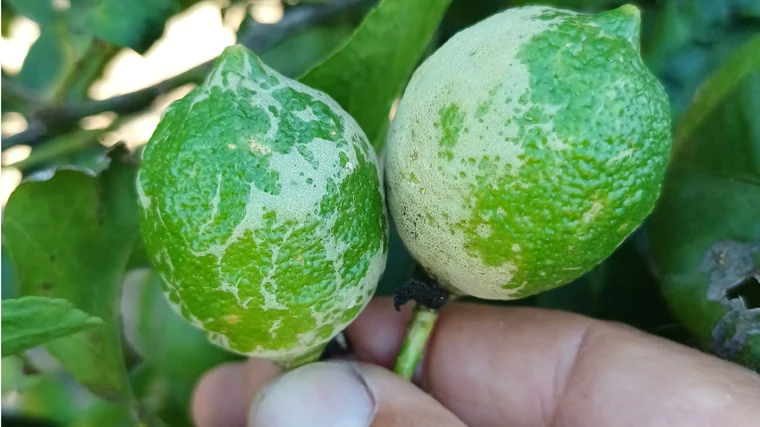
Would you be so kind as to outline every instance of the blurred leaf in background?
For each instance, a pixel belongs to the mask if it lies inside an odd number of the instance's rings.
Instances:
[[[71,423],[71,427],[101,427],[105,426],[114,427],[133,427],[135,423],[129,411],[126,407],[114,404],[104,401],[96,401],[78,414],[75,420]]]
[[[638,252],[633,242],[635,235],[624,242],[612,255],[583,277],[565,286],[559,287],[536,296],[535,305],[539,307],[568,310],[591,317],[622,322],[648,332],[660,335],[668,334],[674,337],[677,324],[669,314],[665,302],[659,293],[657,282],[648,269],[647,263]]]
[[[383,0],[368,15],[344,46],[301,78],[301,82],[313,88],[326,92],[342,106],[356,120],[377,150],[385,143],[383,138],[378,139],[388,122],[389,111],[395,98],[401,95],[402,88],[418,63],[436,31],[451,0],[410,1],[406,0]]]
[[[83,400],[72,391],[72,383],[61,375],[51,374],[36,374],[25,377],[23,385],[20,389],[18,410],[29,417],[46,420],[62,425],[68,425],[77,419],[82,408]]]
[[[13,84],[19,84],[37,103],[48,102],[58,103],[65,99],[81,99],[85,97],[87,89],[99,76],[106,63],[116,54],[118,46],[105,43],[85,27],[82,17],[93,9],[83,1],[73,1],[69,8],[55,8],[52,0],[7,0],[4,4],[3,14],[10,9],[13,13],[24,16],[39,24],[40,35],[29,50],[20,73],[14,79]]]
[[[643,56],[647,64],[660,79],[669,94],[674,115],[674,124],[689,103],[694,93],[703,80],[730,56],[732,52],[760,30],[760,3],[756,0],[669,0],[661,2],[654,2],[654,7],[647,8],[643,16],[644,28],[642,33]]]
[[[661,281],[662,292],[676,318],[698,337],[704,349],[760,370],[760,220],[760,96],[760,32],[740,49],[702,85],[677,127],[673,158],[666,179],[663,194],[651,219],[650,238],[652,255]]]
[[[1,254],[2,268],[1,273],[2,275],[0,284],[2,285],[2,298],[3,300],[16,297],[16,285],[13,272],[13,265],[8,256],[8,250],[7,252],[5,241],[3,241],[2,248],[2,256]]]
[[[341,22],[330,26],[320,26],[300,32],[260,55],[261,59],[269,66],[286,76],[295,78],[301,75],[314,66],[321,60],[336,49],[352,34],[354,27],[350,22]]]
[[[2,357],[12,355],[55,339],[67,336],[93,326],[104,325],[102,320],[75,308],[72,303],[64,299],[29,296],[25,297],[2,301]]]
[[[60,170],[50,176],[24,183],[13,193],[6,206],[3,219],[3,239],[15,268],[20,294],[69,299],[79,309],[102,319],[106,324],[48,343],[47,348],[74,376],[96,394],[117,402],[127,402],[130,397],[120,338],[120,327],[117,309],[121,279],[138,234],[138,223],[134,181],[137,167],[126,162],[123,146],[111,152],[111,166],[98,176],[75,170]]]
[[[84,27],[94,36],[114,45],[131,48],[140,53],[144,53],[163,33],[165,24],[167,19],[181,10],[179,2],[175,0],[73,0],[72,5],[72,12],[84,17]]]

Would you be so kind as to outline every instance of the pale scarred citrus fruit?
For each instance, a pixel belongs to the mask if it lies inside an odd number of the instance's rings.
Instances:
[[[639,49],[639,9],[629,5],[594,15],[538,6],[508,9],[456,34],[419,67],[402,97],[389,132],[386,163],[389,207],[402,239],[414,257],[436,279],[455,293],[490,299],[512,299],[531,295],[574,280],[608,256],[650,213],[659,194],[671,146],[669,103],[663,88],[641,60]]]
[[[316,357],[328,341],[357,316],[372,297],[385,266],[387,251],[387,222],[381,170],[372,147],[356,122],[330,97],[274,72],[243,46],[233,46],[224,51],[202,84],[169,106],[144,151],[138,178],[142,232],[148,256],[164,280],[166,293],[173,306],[194,325],[208,332],[211,341],[236,353],[269,358],[290,366]]]

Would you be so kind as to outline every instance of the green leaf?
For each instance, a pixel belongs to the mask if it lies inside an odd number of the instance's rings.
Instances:
[[[22,386],[25,379],[25,375],[23,371],[24,367],[24,360],[18,356],[11,356],[2,358],[2,374],[1,378],[2,390],[1,394],[4,396],[8,393],[14,391],[18,391]]]
[[[52,0],[3,0],[3,7],[9,6],[15,14],[22,15],[36,22],[42,26],[49,24],[52,20],[55,13]],[[3,15],[7,12],[4,8]]]
[[[747,76],[760,70],[760,32],[741,47],[723,66],[709,77],[695,95],[679,122],[674,139],[674,152],[677,152],[684,142],[690,139],[694,132],[702,123],[725,99],[729,95],[734,92],[737,86],[744,81]],[[749,93],[757,95],[759,92],[754,91]]]
[[[103,319],[104,324],[49,343],[47,348],[71,374],[96,394],[110,400],[124,402],[130,397],[121,341],[118,313],[120,282],[138,234],[138,222],[135,186],[136,167],[123,161],[123,147],[111,152],[111,166],[98,176],[79,170],[58,170],[52,176],[23,182],[8,199],[3,218],[3,239],[15,268],[20,294],[69,299],[79,309]]]
[[[2,357],[20,353],[28,349],[58,338],[70,335],[92,326],[105,324],[102,320],[79,310],[68,300],[33,296],[23,297],[24,298],[2,300]]]
[[[676,0],[656,3],[658,8],[648,8],[643,12],[642,45],[643,57],[651,70],[660,78],[670,97],[675,123],[704,79],[720,66],[736,48],[760,31],[760,16],[751,17],[752,10],[745,0],[727,0],[723,1],[703,0]]]
[[[47,25],[41,29],[40,36],[32,45],[25,59],[17,79],[20,84],[39,97],[48,99],[52,98],[52,94],[65,77],[67,69],[73,64],[73,58],[68,54],[70,41],[63,26],[57,25]]]
[[[390,109],[395,98],[400,95],[404,86],[431,40],[452,0],[382,0],[376,8],[370,12],[348,41],[336,52],[300,79],[305,84],[329,94],[356,120],[371,141],[377,141],[377,137],[387,123]]]
[[[560,8],[568,9],[580,12],[597,12],[603,9],[619,6],[625,3],[625,1],[615,0],[513,0],[512,3],[514,6],[533,5],[549,5]]]
[[[58,425],[68,425],[77,419],[82,408],[82,395],[77,395],[76,384],[64,375],[45,374],[28,375],[24,380],[23,386],[18,391],[18,409],[21,414],[28,417],[47,420]]]
[[[760,170],[760,101],[757,96],[760,91],[760,66],[746,63],[744,56],[755,55],[757,40],[753,39],[740,49],[704,83],[677,128],[681,140],[666,177],[662,195],[651,218],[649,238],[654,262],[661,281],[661,292],[674,316],[696,336],[706,350],[760,371],[760,273]]]
[[[171,0],[102,0],[89,5],[86,9],[85,27],[95,36],[110,43],[120,46],[132,48],[139,53],[144,53],[163,33],[166,20],[180,10],[178,3]]]
[[[71,22],[72,13],[57,13],[51,21],[40,28],[40,35],[31,46],[18,75],[15,79],[20,86],[40,100],[53,103],[59,101],[60,92],[66,89],[70,82],[77,83],[77,94],[87,89],[99,76],[105,62],[115,54],[115,50],[101,42],[91,49],[94,43],[92,37],[79,31]],[[104,57],[96,56],[94,51],[98,49],[108,50],[110,56]],[[102,63],[99,69],[95,68],[88,64],[98,62]]]
[[[4,241],[2,244],[2,253],[0,257],[0,261],[2,265],[1,275],[2,274],[0,285],[2,285],[2,290],[1,294],[3,300],[16,297],[17,295],[17,286],[13,270],[13,266],[8,257],[8,252]]]
[[[105,401],[97,401],[77,415],[79,416],[68,426],[75,427],[100,427],[104,426],[113,427],[133,427],[136,425],[132,415],[126,407],[112,404]],[[136,424],[138,425],[147,425],[145,424]]]
[[[2,1],[2,14],[0,14],[1,29],[0,32],[3,38],[8,38],[10,34],[10,30],[12,22],[14,21],[17,15],[14,10],[6,5],[6,0]]]
[[[284,75],[291,77],[296,77],[304,73],[333,51],[351,35],[354,27],[347,22],[335,25],[316,27],[302,31],[288,38],[260,55],[263,62]]]

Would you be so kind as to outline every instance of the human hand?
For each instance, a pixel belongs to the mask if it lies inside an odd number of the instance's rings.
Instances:
[[[193,401],[193,418],[199,427],[226,426],[284,427],[307,426],[373,427],[424,426],[553,426],[625,426],[744,427],[757,426],[760,419],[760,376],[741,367],[623,325],[596,320],[569,313],[528,308],[508,308],[451,302],[441,313],[413,385],[390,372],[412,313],[408,305],[401,315],[393,310],[391,299],[377,297],[346,331],[355,351],[355,362],[315,362],[280,376],[282,370],[269,361],[257,359],[223,365],[206,374],[197,385]]]

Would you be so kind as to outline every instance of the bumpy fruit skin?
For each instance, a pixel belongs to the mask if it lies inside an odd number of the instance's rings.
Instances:
[[[387,255],[387,222],[382,177],[373,148],[356,122],[330,97],[274,72],[244,47],[234,46],[225,50],[204,82],[183,98],[170,105],[144,151],[137,182],[141,216],[141,229],[147,253],[164,280],[166,294],[176,310],[194,325],[208,332],[211,341],[234,352],[290,363],[318,352],[368,304],[384,268]]]
[[[455,35],[417,69],[400,102],[387,141],[386,175],[390,212],[409,251],[432,276],[455,293],[490,299],[515,299],[535,294],[574,280],[605,258],[647,217],[658,197],[671,146],[670,109],[664,89],[639,58],[639,10],[630,5],[592,16],[554,8],[533,6],[505,10]]]

